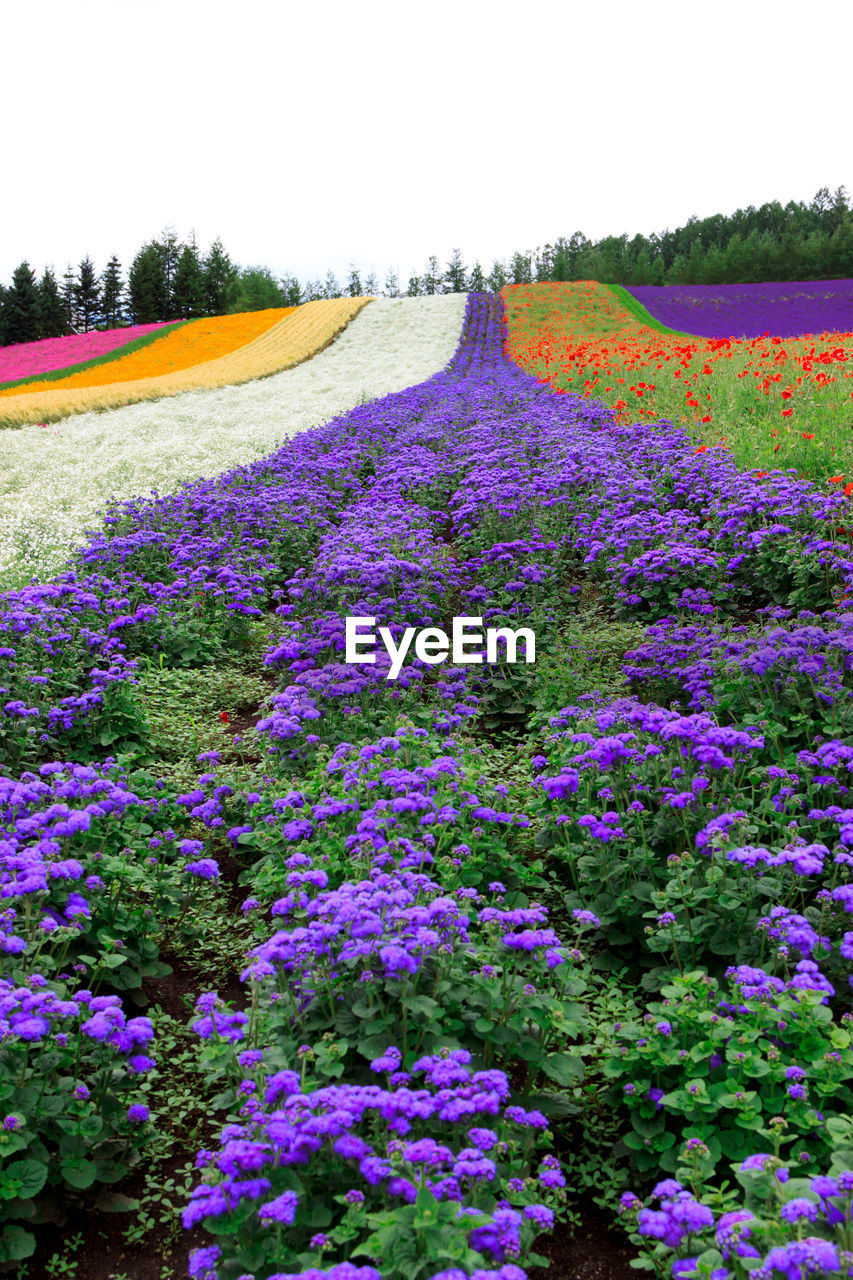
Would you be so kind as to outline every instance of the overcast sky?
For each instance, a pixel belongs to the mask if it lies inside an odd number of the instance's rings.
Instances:
[[[383,276],[392,265],[404,283],[434,252],[444,263],[454,247],[484,264],[581,229],[588,237],[671,229],[688,219],[770,201],[810,200],[820,186],[853,188],[849,82],[853,10],[848,0],[825,0],[818,6],[765,0],[595,3],[483,0],[273,0],[31,0],[2,6],[0,88],[4,107],[0,167],[0,281],[25,257],[37,272],[52,263],[59,273],[89,253],[99,271],[114,252],[126,268],[137,248],[169,225],[184,239],[194,229],[202,249],[218,234],[235,261],[307,277],[345,271],[351,259]]]

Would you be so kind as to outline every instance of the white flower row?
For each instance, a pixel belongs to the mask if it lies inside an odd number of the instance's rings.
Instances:
[[[328,349],[294,369],[238,386],[190,392],[107,411],[76,415],[45,427],[31,426],[0,431],[0,589],[19,585],[34,576],[44,579],[57,570],[84,539],[85,530],[100,527],[98,515],[110,497],[127,498],[174,491],[184,481],[213,476],[266,455],[292,435],[325,422],[360,403],[401,390],[433,376],[449,362],[459,340],[467,295],[457,294],[370,302]]]

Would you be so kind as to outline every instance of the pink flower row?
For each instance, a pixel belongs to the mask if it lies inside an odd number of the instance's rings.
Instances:
[[[0,348],[0,383],[33,376],[80,363],[105,355],[163,326],[166,321],[149,324],[47,339]]]

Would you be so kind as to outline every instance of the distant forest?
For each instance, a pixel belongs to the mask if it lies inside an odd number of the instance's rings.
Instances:
[[[278,277],[265,266],[238,267],[217,238],[205,255],[200,252],[193,237],[183,243],[171,228],[139,248],[124,278],[119,260],[113,256],[99,275],[89,255],[58,278],[50,267],[38,279],[26,260],[17,267],[8,286],[0,284],[0,346],[86,331],[295,305],[316,299],[369,294],[393,297],[501,289],[507,283],[586,280],[625,284],[713,284],[853,278],[853,211],[844,186],[833,193],[822,187],[811,202],[770,203],[700,219],[692,216],[684,226],[658,234],[609,236],[592,242],[581,231],[532,250],[516,250],[506,261],[495,261],[487,272],[479,261],[467,268],[458,249],[445,264],[431,255],[422,274],[411,276],[403,289],[392,268],[380,286],[374,274],[365,275],[352,263],[344,283],[330,270],[323,279],[300,281],[290,273]]]

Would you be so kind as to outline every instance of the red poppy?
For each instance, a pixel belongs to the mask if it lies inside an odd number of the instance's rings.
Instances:
[[[229,715],[226,711],[222,711],[219,716],[220,720],[223,724],[229,724]]]

